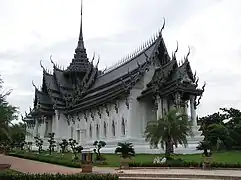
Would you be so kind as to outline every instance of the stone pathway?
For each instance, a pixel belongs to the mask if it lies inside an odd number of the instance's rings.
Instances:
[[[71,174],[80,173],[82,169],[78,168],[72,168],[63,166],[55,165],[47,163],[29,160],[15,157],[9,156],[5,156],[0,154],[0,163],[3,164],[11,164],[11,169],[21,172],[26,173],[30,173],[34,174],[39,173],[41,174],[46,173],[57,174],[55,173],[67,174]],[[94,167],[93,170],[93,172],[100,173],[114,173],[116,172],[114,168],[102,167]]]

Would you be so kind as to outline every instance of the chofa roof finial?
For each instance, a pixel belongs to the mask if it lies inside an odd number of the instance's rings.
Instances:
[[[190,55],[190,46],[188,46],[188,52],[185,58],[185,60],[188,60],[188,56]]]
[[[161,35],[163,30],[165,26],[165,18],[163,16],[163,25],[161,29],[159,34]]]
[[[32,84],[35,89],[37,89],[36,85],[34,83],[32,79]]]
[[[43,67],[42,62],[42,58],[40,61],[40,65],[44,72],[46,72],[46,69]]]
[[[52,55],[50,55],[50,60],[54,67],[56,67],[56,66],[52,59]]]

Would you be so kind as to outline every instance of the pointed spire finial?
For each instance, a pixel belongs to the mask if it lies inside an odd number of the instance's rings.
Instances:
[[[83,9],[83,0],[81,0],[81,17],[80,30],[80,34],[79,39],[82,38],[83,38],[82,33],[82,23]]]

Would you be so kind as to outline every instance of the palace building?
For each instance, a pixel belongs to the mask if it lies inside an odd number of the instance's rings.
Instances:
[[[197,143],[202,139],[198,130],[196,110],[204,91],[205,83],[202,88],[198,88],[198,79],[195,73],[192,72],[188,57],[191,49],[182,60],[176,60],[176,54],[178,47],[171,56],[168,53],[162,34],[165,25],[165,21],[157,34],[133,53],[129,55],[114,66],[108,69],[100,70],[98,66],[100,59],[93,56],[90,60],[87,55],[82,32],[82,6],[81,9],[81,21],[78,42],[73,58],[69,65],[66,69],[62,69],[50,58],[53,65],[53,74],[46,70],[40,62],[43,71],[42,84],[41,88],[37,88],[33,83],[35,94],[33,106],[23,119],[27,126],[27,131],[31,133],[26,136],[26,142],[35,142],[34,137],[38,136],[44,140],[44,148],[48,145],[47,141],[49,132],[54,132],[56,141],[60,142],[64,139],[74,138],[80,145],[91,147],[95,140],[104,140],[107,144],[103,151],[108,153],[113,152],[118,142],[132,142],[137,153],[160,153],[160,149],[154,149],[150,148],[149,143],[145,141],[144,132],[147,123],[162,116],[164,112],[173,107],[181,107],[190,115],[190,119],[193,123],[193,129],[196,136],[188,138],[189,148],[178,147],[174,152],[185,153],[194,153]]]

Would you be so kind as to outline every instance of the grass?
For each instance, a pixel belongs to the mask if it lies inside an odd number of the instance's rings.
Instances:
[[[10,174],[22,174],[22,173],[11,169],[7,169],[7,170],[0,171],[0,174],[4,173],[5,175],[5,173]]]
[[[222,163],[228,163],[233,164],[240,163],[241,165],[241,151],[231,151],[227,152],[219,152],[213,153],[213,157],[212,160],[213,162]],[[40,160],[47,160],[54,164],[59,164],[69,166],[71,166],[71,164],[76,164],[80,165],[80,162],[72,162],[72,158],[73,154],[71,153],[65,153],[63,158],[61,160],[61,155],[54,152],[51,156],[47,156],[45,155],[49,152],[43,152],[42,154],[38,155]],[[137,154],[132,160],[138,163],[152,163],[154,158],[158,156],[162,156],[164,155],[148,154]],[[96,165],[98,166],[119,167],[120,163],[120,158],[118,155],[112,154],[103,154],[106,159],[107,164],[105,165]],[[202,155],[200,154],[191,154],[185,155],[182,154],[178,155],[174,155],[175,158],[180,158],[186,161],[202,162]],[[36,152],[19,152],[16,154],[21,154],[28,157],[37,157]]]

